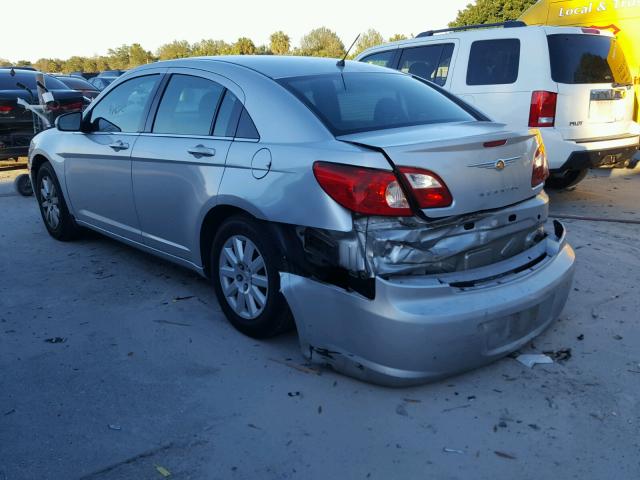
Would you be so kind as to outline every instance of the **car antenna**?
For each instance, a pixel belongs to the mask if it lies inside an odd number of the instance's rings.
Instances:
[[[358,40],[360,36],[360,34],[358,34],[353,42],[342,58],[336,63],[337,66],[343,68],[345,65],[345,60],[351,50],[354,46]]]
[[[16,73],[14,68],[12,67],[10,71],[10,75],[11,77],[15,77]]]

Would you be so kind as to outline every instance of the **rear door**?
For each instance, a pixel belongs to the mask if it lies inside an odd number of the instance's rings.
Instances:
[[[552,80],[558,84],[558,96],[555,126],[565,140],[592,141],[602,139],[623,137],[629,133],[633,118],[634,98],[631,75],[623,53],[615,38],[604,34],[587,34],[553,33],[547,36],[549,48]]]
[[[148,246],[176,257],[199,263],[198,240],[198,219],[204,204],[216,195],[224,169],[227,154],[234,135],[242,107],[243,94],[237,85],[224,77],[199,70],[177,68],[171,70],[171,75],[161,96],[154,116],[149,121],[134,148],[132,174],[136,208],[139,216],[143,241]]]
[[[65,175],[68,194],[77,219],[127,239],[137,242],[141,241],[139,224],[135,209],[131,180],[131,153],[139,134],[145,123],[150,104],[161,77],[160,71],[152,71],[124,81],[106,94],[87,114],[85,121],[89,126],[89,132],[63,132],[69,139],[62,143],[66,150],[58,153],[65,158]]]

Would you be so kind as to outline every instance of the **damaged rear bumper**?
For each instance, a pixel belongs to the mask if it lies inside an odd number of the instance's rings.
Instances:
[[[529,250],[500,263],[464,272],[438,275],[393,277],[388,279],[375,278],[375,299],[369,299],[336,286],[289,273],[281,272],[281,288],[295,316],[303,353],[313,361],[328,365],[341,372],[366,381],[389,386],[400,386],[423,383],[484,365],[519,348],[539,334],[560,314],[568,297],[573,277],[575,256],[571,247],[566,243],[564,227],[556,223],[555,232]]]

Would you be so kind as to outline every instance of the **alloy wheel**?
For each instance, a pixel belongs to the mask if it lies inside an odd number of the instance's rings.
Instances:
[[[58,226],[60,222],[60,212],[58,192],[52,179],[48,176],[43,176],[41,180],[40,189],[40,202],[45,220],[50,228],[55,230]]]
[[[268,275],[264,259],[257,247],[250,239],[242,235],[234,235],[226,240],[221,251],[219,261],[219,277],[225,299],[236,314],[245,319],[251,320],[257,318],[263,311],[266,305],[268,296]]]

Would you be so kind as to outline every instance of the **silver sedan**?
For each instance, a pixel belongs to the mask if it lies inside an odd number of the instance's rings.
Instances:
[[[536,130],[510,131],[431,83],[399,72],[361,63],[298,57],[243,56],[183,59],[142,66],[115,80],[85,112],[60,116],[54,128],[36,135],[30,147],[30,170],[44,224],[54,239],[70,240],[87,227],[194,270],[209,278],[227,319],[241,332],[262,339],[296,326],[304,356],[358,378],[387,385],[407,385],[431,380],[480,366],[520,348],[545,329],[562,311],[572,283],[574,256],[561,223],[548,224],[548,198],[542,189],[548,172],[544,147]]]

